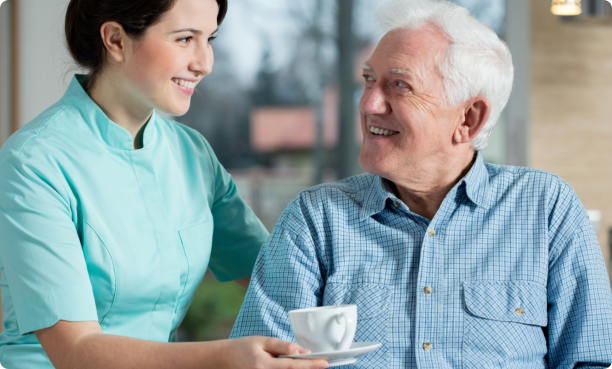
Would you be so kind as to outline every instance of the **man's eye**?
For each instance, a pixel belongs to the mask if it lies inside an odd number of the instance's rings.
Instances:
[[[364,80],[367,81],[373,81],[373,80],[372,76],[368,75],[363,75]]]
[[[409,86],[404,83],[400,81],[396,81],[395,84],[398,87],[405,88],[409,88]]]
[[[183,38],[176,40],[181,42],[184,43],[190,43],[190,41],[194,38],[191,36]]]

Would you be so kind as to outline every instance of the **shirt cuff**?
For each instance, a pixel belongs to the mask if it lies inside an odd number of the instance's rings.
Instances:
[[[44,293],[17,294],[12,296],[20,335],[30,334],[35,331],[53,326],[60,320],[73,321],[98,321],[97,311],[92,288],[90,284],[67,286]]]

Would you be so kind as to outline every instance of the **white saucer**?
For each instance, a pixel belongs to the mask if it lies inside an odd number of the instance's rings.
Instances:
[[[351,344],[350,349],[339,351],[322,352],[306,354],[284,355],[279,356],[279,358],[310,359],[322,359],[328,361],[329,367],[352,364],[357,361],[357,358],[366,354],[381,346],[381,343],[373,342],[355,342]]]

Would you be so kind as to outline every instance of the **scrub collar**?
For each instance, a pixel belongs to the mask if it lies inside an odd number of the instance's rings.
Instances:
[[[100,108],[90,97],[86,92],[83,86],[86,85],[87,79],[86,75],[75,74],[62,100],[67,106],[77,112],[83,119],[97,138],[112,148],[122,150],[134,150],[134,141],[130,133],[125,129],[108,118]],[[154,110],[144,129],[143,140],[143,147],[145,149],[157,132],[156,122],[158,118]]]

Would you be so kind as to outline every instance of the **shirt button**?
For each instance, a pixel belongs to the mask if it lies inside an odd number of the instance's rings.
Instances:
[[[520,307],[515,310],[515,314],[520,317],[522,317],[524,314],[524,310]]]
[[[394,202],[393,204],[396,208],[400,208],[400,204],[398,202]]]
[[[423,290],[423,291],[426,295],[430,295],[433,291],[433,290],[430,286],[426,286]]]
[[[423,349],[426,351],[428,351],[432,349],[432,344],[429,342],[427,342],[423,344]]]
[[[434,237],[436,233],[436,231],[434,229],[430,229],[427,234],[429,235],[427,236]]]

